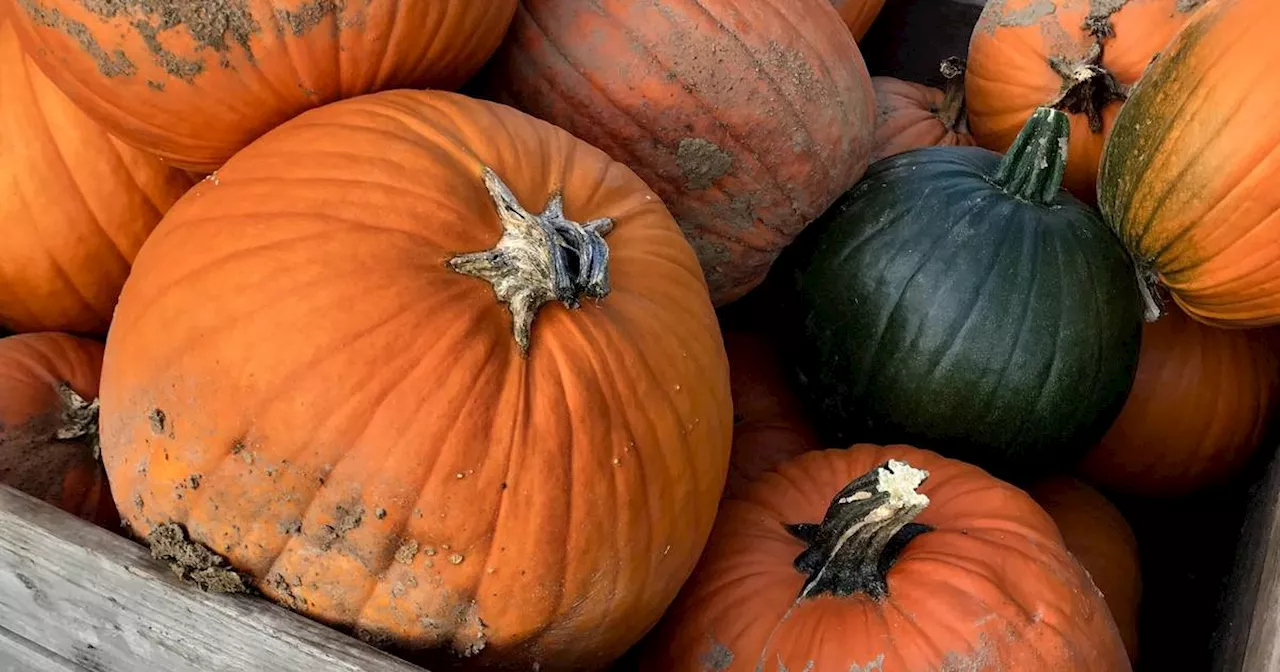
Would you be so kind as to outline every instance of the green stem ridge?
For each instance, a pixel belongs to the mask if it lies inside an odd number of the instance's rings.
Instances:
[[[580,297],[603,298],[610,294],[609,269],[609,248],[604,238],[615,222],[610,218],[600,218],[582,224],[567,219],[564,214],[562,193],[558,190],[551,195],[542,213],[534,214],[526,211],[509,188],[491,168],[483,167],[482,178],[496,209],[503,232],[496,246],[489,250],[457,255],[448,261],[455,272],[483,279],[491,283],[499,301],[507,305],[513,320],[513,334],[523,357],[528,355],[534,318],[544,304],[556,299],[572,310],[580,306]]]
[[[915,491],[928,477],[928,472],[914,468],[902,461],[890,460],[850,483],[833,498],[822,522],[817,524],[805,523],[786,525],[787,532],[809,545],[794,561],[794,567],[806,576],[799,599],[825,594],[846,596],[862,593],[880,600],[888,594],[886,575],[902,549],[912,539],[932,528],[912,522],[929,504],[928,497]]]
[[[1069,116],[1058,110],[1041,106],[1036,110],[1021,130],[1002,160],[991,180],[1011,196],[1042,205],[1050,205],[1060,190],[1067,163],[1067,149],[1070,130]]]

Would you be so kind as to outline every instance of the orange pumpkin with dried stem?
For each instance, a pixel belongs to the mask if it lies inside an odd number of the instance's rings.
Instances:
[[[862,55],[827,0],[667,0],[663,2],[564,0],[522,0],[507,40],[491,61],[484,87],[487,96],[558,125],[629,165],[662,198],[696,250],[716,306],[731,303],[761,283],[781,249],[865,173],[874,129],[874,95]]]
[[[1089,573],[1094,583],[1104,596],[1132,661],[1138,658],[1138,620],[1142,591],[1142,583],[1137,540],[1127,521],[1111,502],[1093,488],[1074,478],[1062,476],[1038,482],[1028,492],[1055,521],[1068,549]]]
[[[76,108],[41,72],[24,53],[8,20],[0,18],[0,238],[0,325],[17,332],[63,331],[87,334],[105,334],[117,298],[135,254],[168,207],[194,183],[190,176],[114,139]]]
[[[1280,401],[1280,333],[1275,330],[1228,330],[1201,324],[1174,307],[1157,321],[1145,324],[1136,380],[1117,421],[1079,467],[1088,479],[1110,490],[1149,497],[1183,495],[1226,481],[1243,467],[1265,439]]]
[[[52,331],[0,337],[0,482],[109,529],[118,528],[119,521],[105,473],[98,458],[98,390],[103,348],[100,343]]]
[[[766,337],[748,332],[730,331],[723,334],[729,363],[734,414],[734,427],[731,459],[725,491],[726,497],[739,494],[763,473],[799,454],[820,447],[820,443],[797,398],[792,392],[774,346]]]
[[[1095,202],[1098,169],[1104,143],[1129,92],[1149,64],[1190,17],[1200,0],[1054,0],[1005,0],[987,3],[972,34],[966,82],[969,125],[978,145],[1001,153],[1008,149],[1026,121],[1038,107],[1049,106],[1071,114],[1071,127],[1064,187],[1089,204]]]
[[[78,0],[0,0],[0,6],[7,5],[26,48],[50,77],[77,104],[113,134],[180,167],[209,172],[261,134],[306,109],[369,92],[402,87],[451,89],[464,83],[499,46],[518,0],[407,0],[403,2],[267,0],[192,0],[85,2]]]
[[[658,619],[691,571],[709,533],[727,472],[733,418],[727,364],[716,318],[696,258],[659,198],[630,170],[560,129],[507,107],[443,92],[394,91],[356,98],[305,113],[263,136],[177,204],[144,248],[123,293],[107,345],[103,382],[103,451],[122,514],[142,536],[206,544],[271,598],[303,613],[425,657],[450,648],[473,666],[601,667],[623,653]]]
[[[1131,669],[1124,647],[1101,594],[1067,549],[1052,519],[1027,494],[973,466],[908,446],[856,445],[850,448],[806,453],[762,476],[741,498],[724,501],[710,543],[695,572],[647,648],[646,669],[750,672],[761,669],[822,670],[1071,670],[1075,672],[1118,672]]]
[[[972,146],[975,142],[968,131],[964,101],[964,63],[961,59],[953,58],[942,62],[941,69],[947,81],[945,92],[931,87],[890,77],[873,77],[872,81],[877,103],[877,121],[871,160],[875,161],[913,149],[936,146]]]
[[[833,5],[855,38],[860,41],[874,22],[885,4],[885,0],[830,0]]]

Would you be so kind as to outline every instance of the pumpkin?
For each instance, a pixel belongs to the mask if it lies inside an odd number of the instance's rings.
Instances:
[[[1057,0],[1008,0],[986,3],[971,38],[966,79],[970,128],[979,146],[1005,152],[1031,114],[1040,106],[1052,106],[1071,115],[1071,133],[1065,187],[1084,202],[1095,203],[1099,162],[1104,143],[1131,87],[1139,80],[1150,61],[1163,49],[1203,0]]]
[[[364,93],[397,87],[454,88],[466,81],[499,46],[518,0],[410,0],[390,3],[370,2],[244,0],[86,3],[75,0],[4,0],[33,59],[71,99],[114,135],[135,146],[155,153],[177,166],[209,173],[260,134],[305,110]]]
[[[0,338],[0,482],[111,530],[120,524],[105,473],[98,458],[98,390],[103,351],[101,343],[55,332],[38,332]]]
[[[725,331],[724,341],[729,364],[734,417],[732,450],[725,492],[726,496],[733,496],[739,493],[760,475],[795,455],[821,446],[790,386],[774,345],[761,335],[740,331]]]
[[[1175,497],[1225,482],[1243,468],[1265,439],[1280,399],[1280,341],[1275,330],[1227,330],[1203,325],[1175,308],[1156,321],[1145,325],[1135,384],[1119,416],[1101,441],[1086,456],[1079,469],[1092,481],[1114,491],[1149,497]]]
[[[1142,589],[1137,540],[1126,519],[1101,493],[1075,478],[1059,476],[1036,483],[1028,493],[1055,521],[1068,549],[1087,571],[1096,587],[1102,592],[1131,660],[1138,658],[1138,620]]]
[[[964,104],[963,60],[953,58],[944,62],[940,68],[947,79],[946,92],[924,85],[883,76],[872,78],[877,104],[877,119],[872,155],[872,162],[910,150],[934,146],[972,146],[974,142],[967,129]]]
[[[560,126],[628,165],[662,198],[696,250],[716,306],[730,303],[761,283],[778,254],[812,220],[858,180],[866,168],[874,126],[874,97],[866,68],[855,43],[825,0],[676,0],[665,2],[591,2],[587,0],[522,0],[505,46],[494,56],[485,79],[485,96],[518,108]]]
[[[26,57],[8,20],[0,20],[0,165],[0,265],[0,325],[16,332],[63,331],[96,335],[105,334],[118,294],[138,249],[170,205],[194,183],[191,177],[113,138],[83,114]]]
[[[1280,44],[1270,29],[1280,22],[1280,3],[1263,0],[1225,0],[1205,5],[1147,72],[1119,116],[1103,157],[1098,190],[1101,212],[1152,279],[1169,288],[1174,300],[1196,319],[1227,327],[1280,325],[1280,189],[1280,164],[1271,159],[1280,146],[1280,125],[1273,111],[1280,102],[1280,87],[1252,85],[1272,80],[1271,66],[1280,60]]]
[[[695,572],[646,650],[646,670],[711,670],[741,672],[760,670],[1071,670],[1077,672],[1116,672],[1130,669],[1121,640],[1101,594],[1068,552],[1052,519],[1025,493],[971,465],[907,446],[856,445],[850,448],[805,453],[765,475],[744,494],[723,503],[712,538]]]
[[[831,4],[835,7],[840,16],[856,39],[860,41],[864,36],[879,14],[885,3],[885,0],[830,0]]]
[[[427,658],[456,651],[471,667],[597,668],[620,655],[657,621],[691,571],[710,531],[727,472],[732,426],[730,386],[722,339],[696,258],[660,199],[631,171],[563,131],[504,106],[443,92],[394,91],[350,99],[302,114],[258,139],[180,201],[144,247],[126,284],[107,343],[102,396],[102,450],[123,517],[150,543],[180,541],[207,546],[268,597],[311,617]]]
[[[1093,210],[1059,189],[1068,123],[1066,114],[1043,107],[1033,116],[1005,158],[979,147],[934,147],[896,155],[873,164],[866,177],[814,225],[781,270],[787,317],[780,321],[800,392],[828,445],[906,439],[1015,480],[1072,466],[1103,434],[1119,412],[1133,381],[1140,339],[1141,305],[1134,271],[1122,247]]]

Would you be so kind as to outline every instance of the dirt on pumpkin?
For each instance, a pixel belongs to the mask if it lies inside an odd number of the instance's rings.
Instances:
[[[205,545],[190,539],[185,528],[178,523],[167,523],[156,526],[146,537],[153,557],[166,562],[180,579],[194,584],[206,592],[221,593],[253,593],[252,585],[248,577],[233,569],[226,559]]]

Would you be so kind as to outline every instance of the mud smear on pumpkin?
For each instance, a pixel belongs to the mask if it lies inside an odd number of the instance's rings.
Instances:
[[[339,505],[335,507],[337,516],[333,523],[324,525],[321,531],[317,536],[317,544],[321,551],[329,551],[335,543],[343,539],[348,532],[357,528],[362,524],[365,511],[362,505],[357,504],[353,506]]]
[[[1033,0],[1020,9],[1010,11],[1006,9],[1007,0],[988,0],[986,5],[975,27],[975,31],[984,31],[989,34],[993,34],[999,28],[1025,27],[1034,25],[1046,17],[1056,13],[1057,7],[1054,0]]]
[[[709,188],[716,180],[728,173],[733,164],[733,156],[725,151],[718,145],[704,138],[683,138],[679,143],[676,155],[676,162],[686,181],[685,189],[693,191]]]
[[[300,37],[324,21],[327,17],[332,16],[336,19],[346,7],[346,0],[310,0],[301,4],[296,10],[280,9],[274,9],[277,22],[277,35],[284,37],[286,29],[293,37]]]
[[[172,571],[182,580],[194,584],[206,592],[223,593],[252,593],[253,589],[248,578],[232,568],[227,560],[203,544],[189,539],[186,529],[178,523],[167,523],[156,526],[146,538],[153,558],[167,562]]]
[[[722,643],[712,639],[710,649],[704,653],[699,658],[699,662],[703,667],[703,672],[722,672],[730,668],[735,657],[732,651]]]
[[[63,32],[77,42],[81,48],[96,64],[100,73],[107,78],[134,76],[137,72],[137,67],[123,51],[118,49],[109,54],[96,39],[84,23],[63,16],[59,10],[47,8],[38,4],[33,0],[19,0],[19,4],[31,19],[34,24]]]

